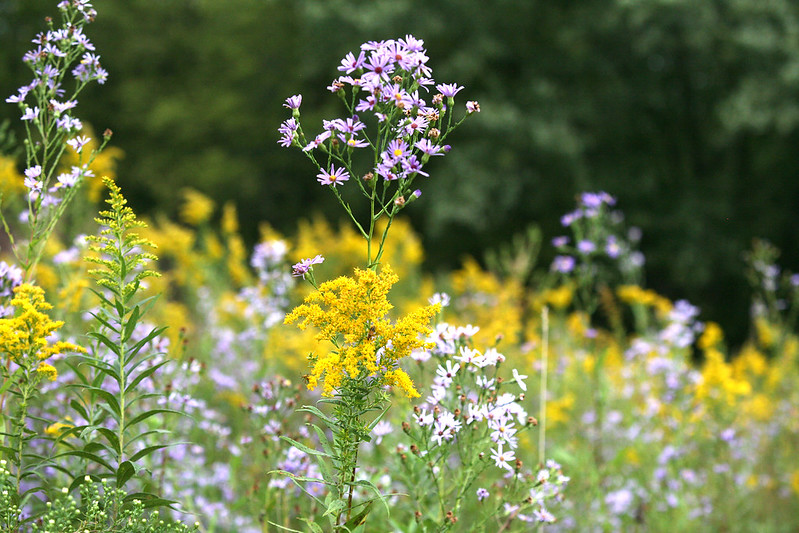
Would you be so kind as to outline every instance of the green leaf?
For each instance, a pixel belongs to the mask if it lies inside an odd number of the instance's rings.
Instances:
[[[303,406],[295,410],[298,412],[308,412],[313,414],[319,418],[325,421],[329,427],[336,427],[338,422],[321,411],[321,410],[314,406]]]
[[[335,514],[337,516],[341,511],[347,507],[347,502],[341,499],[336,499],[330,503],[322,516],[326,516]]]
[[[69,451],[58,455],[54,457],[54,459],[65,456],[74,456],[83,458],[93,462],[102,466],[109,472],[114,472],[115,470],[105,459],[96,454],[82,450],[71,450]]]
[[[300,450],[310,455],[314,455],[328,457],[333,457],[325,452],[321,451],[311,448],[292,439],[286,436],[280,436],[281,439],[287,442],[295,447]]]
[[[89,418],[88,414],[84,407],[76,400],[74,399],[70,401],[70,405],[83,419],[88,420]]]
[[[102,398],[110,408],[112,413],[113,413],[118,421],[121,416],[120,406],[115,396],[101,387],[88,386],[84,386],[84,388],[93,392]]]
[[[163,327],[153,329],[147,336],[146,336],[140,340],[135,344],[127,350],[127,357],[131,358],[138,354],[139,351],[150,341],[168,329],[169,328]]]
[[[0,395],[4,394],[13,384],[17,382],[17,378],[24,372],[24,369],[20,367],[10,376],[8,377],[0,388]]]
[[[332,457],[336,456],[330,442],[330,440],[324,431],[313,423],[307,425],[312,427],[317,435],[321,445],[328,456]]]
[[[117,453],[117,455],[121,455],[122,451],[120,447],[120,443],[118,438],[115,432],[107,428],[103,427],[97,427],[95,430],[104,436],[111,446]]]
[[[158,444],[160,445],[155,445],[144,448],[133,455],[130,459],[130,461],[134,462],[156,451],[170,446],[169,444]]]
[[[371,510],[372,504],[372,500],[366,504],[365,508],[355,515],[350,518],[344,525],[348,529],[352,530],[352,528],[363,528],[365,523],[366,518]]]
[[[108,338],[104,335],[100,333],[96,332],[90,332],[89,335],[99,341],[108,348],[115,354],[118,356],[121,356],[120,349],[119,345],[115,343]]]
[[[154,409],[145,411],[141,413],[128,422],[126,425],[127,428],[134,426],[143,421],[157,414],[161,413],[182,414],[181,412],[173,409],[167,409]]]
[[[130,337],[134,330],[139,320],[140,316],[140,310],[137,304],[133,309],[130,315],[127,320],[122,338],[122,342],[126,342]]]
[[[91,316],[104,327],[113,332],[118,334],[119,332],[115,324],[113,324],[97,313],[91,312]]]
[[[298,517],[299,520],[309,525],[313,533],[324,533],[324,530],[317,524],[311,519],[300,517]]]
[[[119,466],[116,472],[117,487],[122,487],[135,473],[135,469],[131,461],[123,461]]]
[[[381,494],[379,490],[374,484],[367,480],[357,480],[353,482],[347,482],[348,485],[359,486],[370,488],[374,492],[376,496],[383,504],[387,513],[390,517],[390,509],[387,501],[385,497]]]
[[[294,533],[305,533],[298,530],[295,530],[281,525],[270,521],[267,521],[267,523],[276,527],[282,530],[288,531]]]
[[[125,388],[125,394],[127,394],[131,391],[144,379],[150,376],[160,368],[169,362],[169,360],[164,360],[162,362],[152,366],[143,371],[132,380]]]

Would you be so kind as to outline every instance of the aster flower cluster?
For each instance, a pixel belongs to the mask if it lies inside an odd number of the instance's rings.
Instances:
[[[764,345],[773,345],[775,352],[779,354],[787,339],[788,332],[795,330],[799,316],[799,274],[783,268],[777,263],[781,251],[768,241],[756,239],[751,250],[744,254],[744,259],[747,265],[747,276],[753,295],[751,313],[754,318],[758,336]],[[778,333],[769,333],[773,329]]]
[[[9,301],[13,294],[14,288],[22,284],[24,276],[24,271],[15,265],[9,264],[4,261],[0,261],[0,318],[4,318],[14,313],[13,307],[4,304]]]
[[[16,94],[10,96],[4,101],[19,106],[27,137],[25,179],[28,209],[23,215],[22,221],[30,226],[31,233],[26,254],[21,257],[15,245],[15,252],[26,268],[38,261],[40,246],[51,231],[64,207],[73,196],[77,185],[85,178],[92,176],[89,166],[110,137],[110,132],[106,132],[101,148],[84,157],[84,148],[92,139],[80,134],[84,124],[74,115],[78,95],[90,82],[105,83],[109,74],[102,68],[94,46],[84,32],[84,27],[95,19],[96,12],[88,0],[64,0],[58,4],[62,21],[61,27],[55,27],[52,19],[47,19],[49,29],[37,35],[33,42],[35,46],[23,56],[23,60],[33,72],[34,78],[30,83],[19,88]],[[59,162],[68,145],[79,155],[79,162],[68,171],[59,173]]]
[[[579,195],[577,208],[561,217],[561,224],[572,231],[572,236],[563,235],[555,237],[551,242],[558,253],[553,260],[550,270],[560,277],[576,280],[581,305],[589,312],[593,312],[598,302],[590,296],[596,294],[595,287],[611,285],[621,282],[626,283],[638,283],[644,262],[644,255],[635,248],[641,237],[640,230],[634,227],[625,233],[623,224],[624,218],[622,211],[612,209],[616,204],[616,198],[605,192],[586,192]],[[618,281],[619,273],[623,279]]]
[[[406,205],[420,196],[422,191],[413,184],[418,176],[430,176],[424,167],[432,157],[443,156],[451,149],[444,141],[452,130],[461,124],[466,117],[481,110],[476,102],[467,102],[464,116],[456,121],[453,117],[455,95],[464,88],[453,83],[435,84],[423,41],[409,35],[402,39],[363,43],[357,54],[348,53],[337,69],[343,73],[327,88],[344,102],[348,112],[346,117],[323,121],[323,131],[311,139],[306,138],[300,123],[301,94],[286,99],[285,106],[292,111],[292,117],[283,122],[279,129],[281,146],[300,148],[318,168],[317,180],[321,185],[330,187],[365,237],[371,241],[374,222],[383,215],[391,218]],[[368,225],[360,224],[335,188],[353,178],[370,202],[372,219]],[[357,154],[362,148],[372,152],[373,157],[365,158]],[[356,162],[363,165],[361,172],[356,171]]]
[[[516,456],[520,435],[538,423],[522,406],[527,377],[514,368],[509,376],[502,377],[501,369],[506,357],[493,347],[481,351],[472,346],[471,338],[480,329],[473,326],[457,327],[441,322],[427,340],[434,348],[417,352],[413,357],[423,365],[432,360],[437,366],[428,397],[414,409],[413,424],[406,423],[403,428],[412,441],[410,446],[411,456],[402,451],[403,468],[407,482],[405,489],[414,492],[423,501],[434,495],[438,501],[431,504],[431,508],[450,509],[446,516],[438,518],[443,524],[454,523],[460,508],[472,498],[494,511],[486,511],[486,520],[552,522],[556,518],[546,509],[545,502],[562,499],[562,489],[568,481],[557,464],[549,461],[533,472],[526,468],[521,458]],[[427,472],[429,486],[422,486],[418,478]],[[479,484],[489,480],[493,483],[489,488]],[[436,301],[448,300],[445,295],[438,295]]]

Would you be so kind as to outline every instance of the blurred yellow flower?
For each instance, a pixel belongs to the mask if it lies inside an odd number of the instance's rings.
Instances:
[[[18,172],[16,162],[14,159],[4,156],[0,153],[0,192],[4,197],[10,195],[21,193],[25,191],[24,180],[24,176]]]
[[[181,192],[183,198],[183,202],[180,207],[180,219],[185,223],[194,226],[198,226],[207,222],[213,214],[215,207],[215,203],[209,197],[194,189],[190,188],[184,188]]]

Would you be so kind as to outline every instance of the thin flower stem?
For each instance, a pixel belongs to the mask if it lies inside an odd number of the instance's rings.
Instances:
[[[548,362],[549,327],[548,312],[548,307],[544,306],[542,310],[542,367],[540,377],[540,410],[539,433],[539,456],[538,458],[539,464],[543,465],[546,458],[546,421],[547,384]]]

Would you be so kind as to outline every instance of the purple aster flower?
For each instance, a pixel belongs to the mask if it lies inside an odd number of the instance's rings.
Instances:
[[[56,120],[56,126],[60,129],[66,132],[76,131],[80,131],[83,127],[80,119],[75,118],[65,115]]]
[[[63,187],[68,188],[74,187],[78,183],[79,174],[76,174],[74,171],[70,173],[64,173],[60,174],[57,178],[58,183]]]
[[[292,266],[293,270],[292,272],[292,276],[297,277],[301,277],[305,278],[305,276],[312,268],[313,264],[320,264],[324,261],[324,257],[322,255],[318,255],[313,258],[304,259],[297,263]]]
[[[791,275],[789,280],[791,285],[794,287],[799,287],[799,274],[794,274],[792,275]]]
[[[388,75],[394,70],[391,57],[386,54],[379,51],[373,51],[368,60],[364,65],[367,70],[363,75],[363,79],[370,81],[377,81],[381,80],[386,81],[390,80]]]
[[[608,256],[614,259],[619,257],[622,250],[620,245],[617,239],[613,234],[607,237],[605,249]]]
[[[436,89],[444,96],[448,98],[453,98],[458,92],[464,88],[463,86],[459,86],[454,83],[450,84],[442,84],[436,85]]]
[[[395,162],[407,156],[409,147],[405,141],[401,139],[394,139],[388,143],[387,150],[383,153],[383,157],[388,160]]]
[[[423,138],[415,143],[415,147],[424,153],[431,156],[443,156],[444,154],[439,146],[434,144],[427,138]]]
[[[595,193],[591,192],[586,192],[581,195],[581,201],[582,205],[588,208],[599,208],[603,203],[612,206],[616,204],[616,200],[613,196],[603,191]]]
[[[423,171],[421,162],[417,159],[416,155],[412,155],[402,161],[402,166],[406,177],[411,175],[417,173],[424,176],[429,177],[429,174]]]
[[[574,269],[576,261],[575,261],[574,257],[570,256],[559,255],[554,258],[551,269],[563,273],[569,273]]]
[[[404,132],[408,135],[412,135],[418,132],[424,132],[428,125],[428,121],[424,117],[418,116],[407,122],[403,128]]]
[[[294,95],[286,99],[284,106],[290,109],[295,110],[299,109],[302,101],[302,94],[297,94],[299,95]]]
[[[384,158],[378,165],[375,171],[375,173],[382,177],[387,181],[397,180],[399,177],[394,170],[395,162],[391,160],[386,158],[384,153]]]
[[[556,521],[555,516],[542,506],[540,509],[536,509],[532,512],[535,518],[538,522],[548,523],[552,523]]]
[[[482,501],[486,499],[490,495],[489,491],[482,487],[477,489],[476,493],[478,500],[478,501]]]
[[[384,100],[393,102],[395,106],[401,109],[412,107],[413,101],[409,94],[399,84],[392,84],[392,85],[384,87],[383,92],[383,98]]]
[[[567,227],[571,225],[575,221],[582,217],[582,213],[578,211],[567,213],[561,217],[561,222],[562,226]]]
[[[293,117],[283,121],[277,131],[282,134],[277,143],[284,147],[288,147],[292,145],[294,139],[299,126],[299,125],[294,117]]]
[[[357,115],[353,115],[352,117],[345,120],[337,119],[332,122],[337,130],[343,133],[353,134],[361,130],[365,129],[366,125],[360,121]]]
[[[409,51],[418,52],[424,52],[424,41],[413,36],[408,34],[404,39],[399,40]]]
[[[401,68],[407,71],[413,70],[418,64],[418,55],[408,50],[401,41],[391,41],[385,48],[385,53],[390,57],[393,62]]]
[[[341,62],[341,64],[338,68],[338,70],[350,74],[356,70],[362,67],[365,61],[365,54],[362,50],[357,58],[356,58],[352,52],[349,52]]]
[[[86,136],[79,136],[74,138],[67,141],[67,144],[72,147],[75,152],[80,153],[82,149],[91,139]]]
[[[339,134],[338,136],[341,141],[350,148],[359,148],[368,147],[370,144],[362,139],[360,139],[353,137],[348,138],[343,134]]]
[[[42,173],[42,169],[41,165],[35,165],[35,166],[28,168],[24,171],[25,176],[31,179],[35,179],[39,177]]]
[[[418,198],[422,195],[422,191],[420,189],[416,189],[412,194],[413,197]]]
[[[38,107],[27,107],[21,119],[22,120],[28,120],[32,121],[37,118],[40,111]]]
[[[314,140],[309,143],[303,149],[303,151],[307,152],[322,145],[322,144],[327,138],[331,137],[331,133],[328,129],[316,136]]]
[[[321,185],[326,185],[335,186],[340,183],[349,180],[350,176],[348,172],[343,167],[338,169],[332,164],[329,171],[321,170],[317,177],[317,179]]]
[[[596,246],[595,243],[589,240],[582,240],[576,245],[579,251],[584,254],[589,254],[596,250]]]
[[[569,239],[570,240],[568,236],[559,236],[552,239],[552,245],[557,248],[560,248],[565,246],[569,243]]]
[[[373,111],[377,102],[376,98],[372,95],[368,95],[365,99],[361,99],[354,110],[361,112],[364,111]]]
[[[53,107],[54,111],[58,113],[62,113],[67,110],[76,107],[78,101],[74,100],[70,100],[66,102],[62,103],[55,99],[51,99],[50,103]]]

